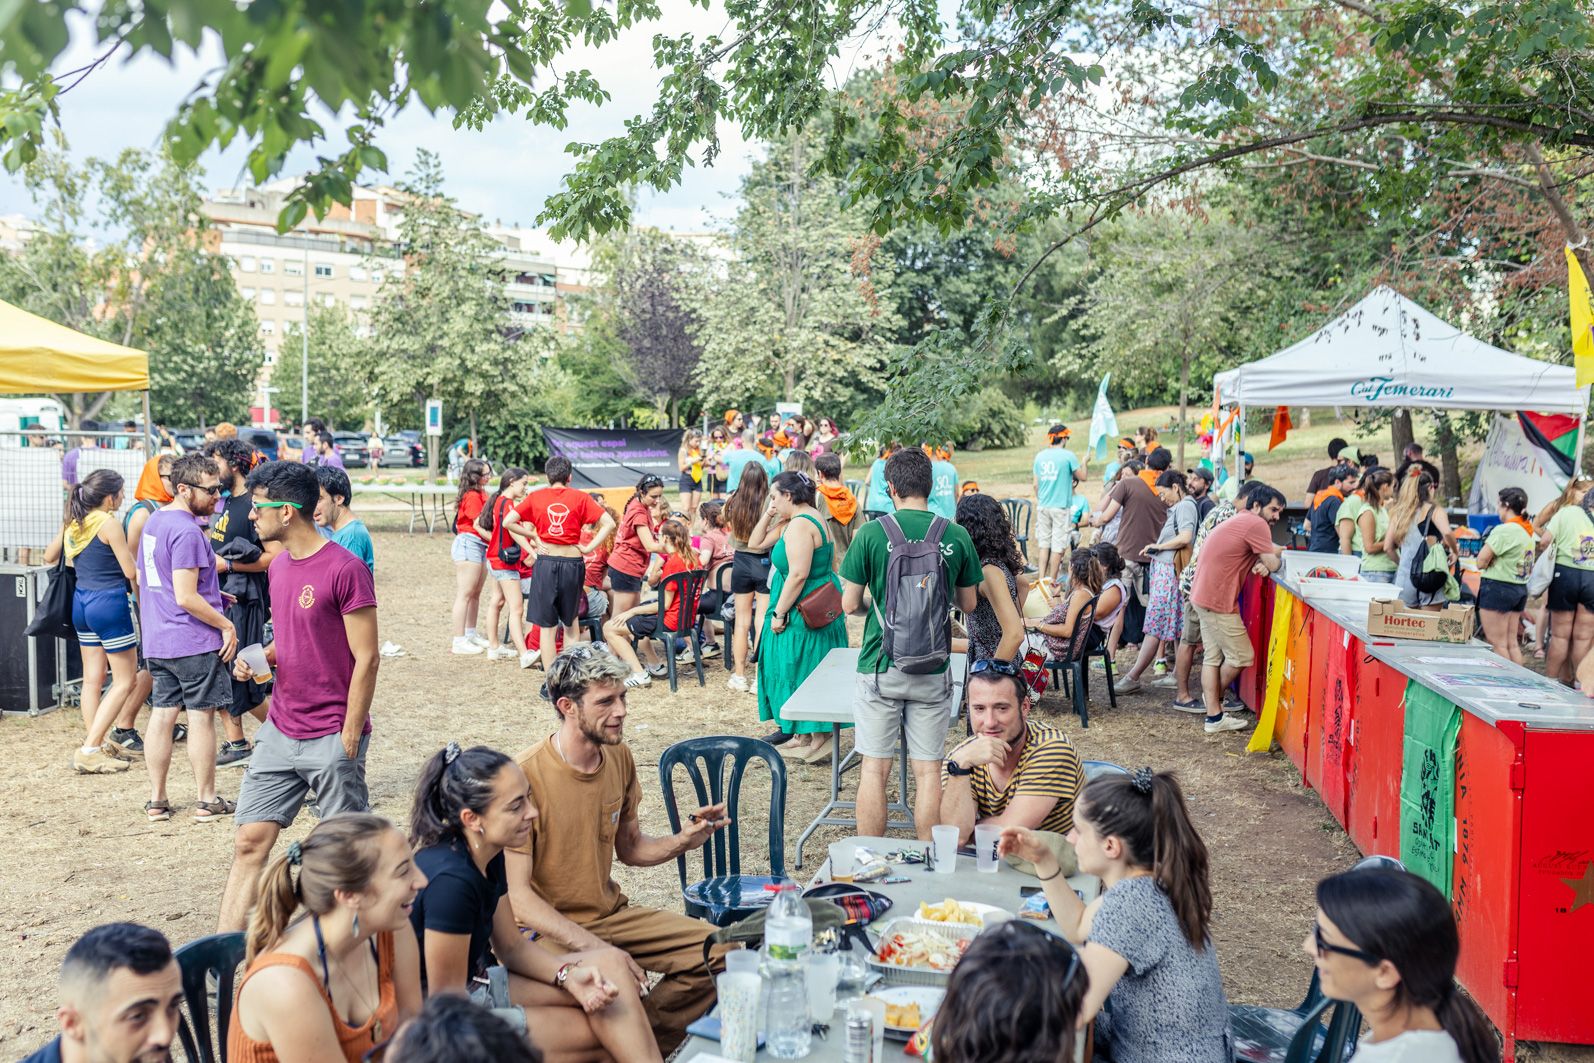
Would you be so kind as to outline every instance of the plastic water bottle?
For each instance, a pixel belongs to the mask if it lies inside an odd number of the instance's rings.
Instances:
[[[767,987],[767,1006],[765,1026],[766,1051],[774,1059],[801,1059],[810,1053],[811,1031],[805,973],[806,957],[812,942],[812,918],[797,886],[789,885],[779,889],[768,911],[764,930],[763,974]]]

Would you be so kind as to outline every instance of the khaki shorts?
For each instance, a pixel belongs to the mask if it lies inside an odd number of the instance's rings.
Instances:
[[[1195,611],[1199,619],[1200,633],[1205,652],[1204,665],[1243,668],[1251,665],[1254,661],[1254,653],[1244,624],[1238,613],[1223,613],[1212,611],[1196,606]]]
[[[1189,645],[1200,645],[1202,641],[1200,622],[1194,607],[1185,599],[1184,604],[1183,623],[1181,637],[1182,642]]]
[[[900,732],[905,732],[908,753],[911,760],[940,762],[944,757],[946,737],[949,732],[953,702],[950,670],[930,675],[909,675],[893,667],[879,674],[859,673],[855,681],[854,707],[855,719],[855,748],[861,756],[887,760],[894,756]]]
[[[1072,511],[1068,509],[1055,507],[1037,507],[1032,542],[1036,548],[1056,552],[1061,552],[1068,549],[1073,528]]]

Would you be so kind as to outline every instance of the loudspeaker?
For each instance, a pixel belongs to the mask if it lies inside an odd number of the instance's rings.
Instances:
[[[63,640],[27,637],[23,634],[47,585],[50,567],[0,564],[0,710],[9,713],[36,715],[60,706],[61,685],[82,678],[81,650],[75,639]],[[60,673],[64,662],[65,674]]]

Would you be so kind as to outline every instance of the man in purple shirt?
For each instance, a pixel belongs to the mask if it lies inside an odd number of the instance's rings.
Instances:
[[[237,648],[235,629],[225,616],[213,552],[201,520],[213,514],[221,488],[217,465],[199,452],[177,457],[172,466],[173,500],[150,515],[141,532],[136,554],[143,653],[153,679],[153,709],[144,753],[153,792],[144,810],[151,821],[170,820],[172,811],[166,790],[177,712],[187,710],[188,749],[199,798],[193,817],[198,822],[231,815],[234,805],[217,795],[215,783],[216,757],[215,710],[231,703],[231,683],[227,667]]]
[[[83,436],[79,438],[80,445],[65,452],[62,457],[62,481],[69,488],[76,485],[79,481],[78,467],[82,455],[82,451],[96,449],[98,440],[93,436]]]
[[[297,462],[279,461],[258,466],[247,478],[259,540],[284,547],[267,568],[275,638],[265,652],[275,672],[275,685],[266,722],[256,734],[254,750],[240,789],[234,856],[218,917],[220,932],[242,930],[255,899],[259,878],[281,829],[292,824],[311,789],[315,792],[322,817],[369,810],[365,763],[370,731],[369,713],[380,659],[373,575],[359,558],[317,532],[313,516],[321,492],[315,469]],[[253,672],[241,659],[233,669],[237,679],[251,679]]]

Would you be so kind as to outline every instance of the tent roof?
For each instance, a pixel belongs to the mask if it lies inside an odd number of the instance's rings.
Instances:
[[[1515,355],[1469,336],[1387,286],[1380,286],[1351,308],[1300,341],[1271,356],[1215,375],[1214,382],[1220,403],[1254,406],[1348,406],[1520,410],[1584,414],[1588,400],[1587,389],[1575,387],[1575,369]]]
[[[92,337],[0,301],[0,394],[26,394],[148,390],[150,384],[147,353]]]

